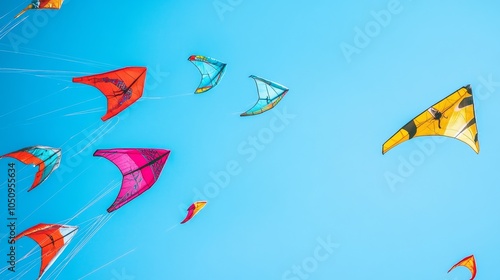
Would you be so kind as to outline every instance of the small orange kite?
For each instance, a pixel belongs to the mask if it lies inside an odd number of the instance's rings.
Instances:
[[[461,266],[465,267],[469,269],[472,275],[471,279],[469,280],[474,280],[477,271],[476,268],[476,264],[475,260],[474,255],[470,255],[472,256],[469,256],[460,261],[451,268],[448,272],[448,273],[454,269],[459,266]]]

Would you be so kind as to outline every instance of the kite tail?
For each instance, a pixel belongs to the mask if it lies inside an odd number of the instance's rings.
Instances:
[[[30,9],[32,9],[34,7],[33,4],[30,4],[20,12],[14,17],[15,19],[19,17],[23,14]]]

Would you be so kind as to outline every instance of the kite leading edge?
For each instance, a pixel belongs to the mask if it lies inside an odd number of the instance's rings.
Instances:
[[[477,126],[476,122],[472,92],[470,85],[461,88],[430,107],[405,125],[383,144],[382,149],[382,153],[384,154],[394,147],[402,143],[415,137],[424,136],[443,136],[455,138],[467,144],[477,153],[479,153],[479,147]]]

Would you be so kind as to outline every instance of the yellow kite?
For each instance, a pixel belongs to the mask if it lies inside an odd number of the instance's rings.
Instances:
[[[31,9],[60,9],[62,5],[64,0],[33,0],[31,4],[28,5],[28,6],[15,16],[16,19],[27,11]]]
[[[430,107],[405,125],[388,140],[383,144],[382,151],[383,154],[403,142],[419,136],[443,136],[455,138],[467,144],[477,153],[479,153],[479,147],[477,126],[475,117],[472,91],[469,85],[461,88]]]

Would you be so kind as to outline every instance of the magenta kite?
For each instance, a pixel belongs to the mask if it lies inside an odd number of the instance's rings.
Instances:
[[[95,151],[94,156],[98,156],[103,157],[114,163],[122,173],[123,179],[120,191],[115,201],[107,210],[110,213],[118,209],[140,195],[153,186],[158,179],[170,153],[170,150],[158,149],[136,148],[124,148],[122,149],[103,149]]]

